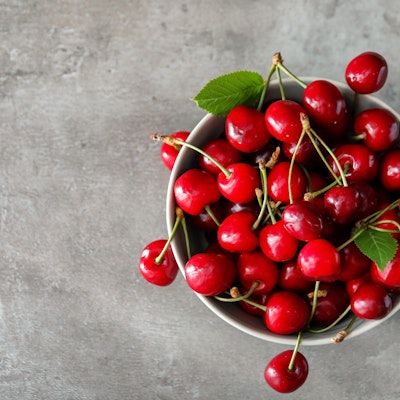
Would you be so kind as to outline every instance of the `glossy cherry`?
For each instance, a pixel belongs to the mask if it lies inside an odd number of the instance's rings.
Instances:
[[[366,283],[361,285],[351,298],[351,309],[356,316],[362,319],[380,319],[385,317],[393,308],[393,303],[387,289],[383,288],[381,285],[374,283]]]
[[[283,142],[297,142],[300,137],[303,128],[300,119],[300,114],[305,112],[304,108],[297,102],[290,100],[277,100],[268,106],[265,115],[265,119],[268,130],[273,137]]]
[[[218,241],[223,249],[237,253],[250,252],[254,250],[258,247],[259,241],[257,232],[254,232],[253,225],[257,218],[252,212],[246,211],[240,211],[227,216],[221,223],[217,231]]]
[[[303,197],[307,187],[307,180],[303,171],[298,165],[294,164],[292,170],[290,184],[289,183],[290,162],[286,161],[283,161],[278,163],[270,170],[267,183],[268,189],[268,193],[271,199],[275,201],[280,201],[284,203],[290,203],[289,188],[291,188],[293,200],[301,200]]]
[[[272,260],[281,262],[290,260],[294,257],[298,250],[299,246],[299,241],[287,231],[282,220],[278,220],[275,224],[266,225],[260,230],[259,237],[259,244],[261,249],[266,256]]]
[[[321,294],[317,299],[317,304],[311,323],[314,326],[325,327],[330,325],[337,320],[337,319],[346,309],[350,303],[350,298],[343,283],[336,282],[334,283],[325,284],[321,283],[320,287],[319,287]],[[312,298],[310,298],[310,304],[312,304]]]
[[[212,158],[219,162],[222,166],[226,167],[231,164],[240,162],[242,158],[242,153],[238,150],[233,147],[225,138],[219,138],[212,140],[208,141],[201,149]],[[207,157],[200,153],[199,158],[199,167],[216,176],[221,172],[221,169],[213,162]]]
[[[319,161],[319,157],[317,153],[313,144],[308,136],[305,136],[301,142],[299,146],[297,146],[297,142],[283,142],[281,147],[284,155],[290,160],[292,159],[295,151],[296,150],[295,158],[295,162],[309,166],[313,166]]]
[[[354,120],[354,133],[364,142],[367,147],[376,152],[385,151],[395,144],[399,137],[400,125],[396,116],[389,110],[382,108],[370,108],[359,113]]]
[[[376,52],[364,52],[352,59],[348,64],[345,71],[345,78],[348,84],[356,93],[365,94],[369,94],[377,91],[382,88],[386,81],[388,73],[388,66],[384,57]]]
[[[325,239],[315,239],[306,243],[299,253],[298,258],[298,266],[300,270],[306,278],[317,281],[331,281],[335,279],[340,272],[341,266],[339,253],[332,243]]]
[[[371,262],[369,258],[362,253],[354,242],[350,242],[349,244],[339,251],[341,262],[341,270],[338,276],[337,275],[337,280],[341,281],[345,281],[352,280],[358,278],[362,276],[369,271]]]
[[[386,152],[381,160],[379,173],[379,177],[380,181],[384,188],[390,191],[400,191],[400,149],[396,148]]]
[[[350,186],[335,186],[328,190],[324,195],[323,204],[325,212],[336,222],[340,224],[347,224],[354,221],[358,214],[359,203],[360,199],[356,190]]]
[[[229,176],[222,172],[221,171],[217,178],[218,186],[221,193],[226,199],[236,203],[246,203],[255,199],[256,197],[255,189],[261,186],[259,170],[254,167],[246,163],[236,163],[228,166],[227,169]]]
[[[188,285],[197,293],[207,296],[212,296],[220,294],[231,287],[236,275],[236,267],[232,260],[223,254],[203,253],[197,253],[190,258],[185,265],[185,275]]]
[[[342,123],[343,120],[349,118],[347,117],[348,111],[346,101],[344,96],[337,86],[327,80],[319,79],[321,80],[316,80],[307,85],[303,93],[303,100],[302,104],[311,120],[321,127],[334,129],[337,126]]]
[[[259,283],[253,293],[257,295],[267,294],[273,290],[277,284],[279,276],[279,271],[276,263],[265,256],[260,250],[250,252],[242,253],[237,260],[237,276],[240,283],[243,288],[248,291],[255,281]]]
[[[206,206],[219,200],[221,195],[218,187],[216,178],[212,175],[204,170],[194,168],[186,171],[178,177],[174,184],[174,193],[175,199],[179,207],[188,214],[196,215],[203,211]]]
[[[324,219],[322,211],[316,204],[308,201],[300,200],[286,206],[282,214],[282,220],[285,227],[290,234],[299,240],[304,241],[309,241],[320,237],[324,228]]]
[[[169,170],[172,170],[176,159],[181,148],[181,145],[172,146],[166,143],[162,143],[160,150],[160,155],[161,159],[165,165]],[[186,131],[179,131],[170,135],[173,137],[185,141],[189,137],[190,132]]]
[[[400,291],[400,247],[398,247],[395,257],[387,264],[383,270],[380,270],[374,261],[371,265],[371,277],[373,281],[390,290]]]
[[[347,143],[339,146],[334,150],[334,154],[341,165],[342,169],[346,169],[345,175],[348,183],[369,182],[373,181],[378,176],[379,163],[376,154],[370,150],[367,146],[359,143]],[[336,162],[330,157],[329,162],[335,174],[339,177],[339,171]]]
[[[169,246],[168,248],[159,260],[159,256],[163,251],[168,240],[160,239],[161,240],[156,240],[148,244],[142,251],[139,261],[139,270],[146,281],[157,286],[166,286],[172,283],[175,279],[179,270],[178,266],[171,248]]]
[[[345,282],[346,291],[350,297],[351,298],[356,292],[360,287],[366,283],[373,283],[370,271],[369,271],[357,278],[351,279]]]
[[[261,112],[254,108],[243,105],[236,106],[227,115],[225,123],[225,132],[227,139],[232,146],[242,152],[248,153],[257,151],[267,144],[271,136],[267,128],[265,121],[264,113]]]
[[[293,334],[304,328],[307,324],[310,316],[311,308],[309,304],[305,298],[299,294],[289,291],[280,290],[271,294],[268,299],[266,306],[266,311],[264,315],[264,323],[269,330],[275,333],[284,335]]]
[[[308,293],[313,290],[315,283],[305,278],[298,268],[296,259],[292,259],[283,263],[280,269],[280,272],[278,284],[280,289],[290,291],[301,293]]]
[[[302,353],[297,352],[295,356],[293,367],[289,369],[290,364],[294,350],[287,350],[280,353],[270,360],[264,371],[264,377],[269,386],[279,393],[290,393],[296,390],[303,385],[307,378],[309,369],[308,362]]]

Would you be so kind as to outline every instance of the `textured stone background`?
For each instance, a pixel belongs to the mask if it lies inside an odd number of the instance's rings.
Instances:
[[[168,173],[158,158],[159,146],[148,139],[148,133],[191,129],[204,114],[189,101],[208,80],[223,73],[246,68],[267,74],[272,53],[280,50],[288,66],[300,75],[316,75],[342,80],[346,63],[361,51],[374,50],[383,54],[391,67],[387,85],[377,94],[400,110],[400,56],[399,49],[400,9],[398,1],[324,1],[200,0],[196,1],[124,0],[10,0],[0,2],[0,366],[0,399],[19,400],[31,399],[52,400],[250,399],[279,398],[264,383],[262,373],[267,360],[286,347],[269,344],[241,333],[217,318],[190,292],[181,276],[171,287],[161,289],[145,283],[137,271],[138,254],[147,242],[167,235],[164,219]],[[289,399],[399,399],[398,375],[400,320],[396,317],[372,331],[344,344],[304,349],[311,367],[309,381]]]

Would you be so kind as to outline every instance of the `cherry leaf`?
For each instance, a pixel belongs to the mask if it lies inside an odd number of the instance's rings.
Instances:
[[[258,102],[265,84],[263,78],[259,73],[250,71],[242,70],[222,75],[208,82],[193,99],[201,109],[203,109],[209,113],[220,116],[226,116],[230,110],[239,105],[248,105],[252,106]]]
[[[360,234],[355,240],[355,242],[360,251],[377,264],[380,271],[383,271],[388,263],[394,258],[397,250],[397,242],[389,232],[384,232],[371,229],[367,229]]]

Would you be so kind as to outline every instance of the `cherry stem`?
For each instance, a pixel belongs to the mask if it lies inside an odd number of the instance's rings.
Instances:
[[[187,253],[188,260],[189,259],[191,258],[191,254],[190,241],[188,230],[186,220],[187,219],[183,217],[181,222],[184,234],[185,241]]]
[[[351,310],[351,305],[349,305],[339,316],[336,320],[326,327],[325,327],[321,329],[307,329],[308,332],[317,334],[318,333],[323,333],[330,330],[331,329],[339,323]]]
[[[376,225],[368,225],[369,228],[378,231],[382,232],[395,233],[399,233],[400,231],[400,224],[397,222],[393,220],[379,220],[381,221],[376,221],[374,224]],[[391,224],[395,225],[397,229],[391,229],[379,228],[378,224]]]
[[[292,190],[291,179],[292,181],[292,174],[295,162],[295,158],[298,152],[299,148],[301,144],[304,139],[306,132],[307,131],[303,128],[302,132],[297,142],[293,153],[291,159],[289,167],[288,185],[289,201],[291,205],[294,202]]]
[[[311,311],[310,315],[307,326],[308,325],[310,324],[313,317],[315,313],[317,305],[318,295],[320,285],[320,281],[316,281],[314,287],[313,298]]]
[[[295,360],[300,346],[302,335],[302,331],[299,331],[297,337],[297,339],[295,347],[293,351],[291,359],[289,363],[288,370],[293,372]]]
[[[184,217],[183,211],[178,207],[176,209],[176,219],[174,225],[172,229],[169,237],[162,250],[159,255],[155,258],[154,262],[158,265],[162,263],[162,260],[170,245],[173,238],[174,237],[179,226]]]
[[[231,289],[231,294],[232,292],[237,294],[237,296],[229,298],[227,298],[219,296],[214,296],[214,298],[220,301],[225,302],[235,302],[247,300],[254,292],[259,285],[261,283],[258,281],[254,281],[251,286],[247,293],[243,295],[241,295],[239,291],[236,287]],[[258,306],[260,306],[257,302]]]
[[[353,326],[357,319],[357,316],[354,315],[345,329],[337,333],[335,337],[331,338],[331,341],[336,344],[340,343],[347,337],[351,330]]]
[[[215,223],[218,226],[220,226],[220,223],[213,212],[210,206],[211,205],[207,205],[206,204],[205,209],[207,213],[210,217]]]
[[[340,245],[341,246],[336,247],[336,250],[339,252],[348,245],[352,242],[366,230],[366,228],[364,227],[362,227],[355,231],[355,232],[350,238]]]
[[[270,81],[276,69],[276,66],[273,61],[269,72],[268,75],[264,81],[264,85],[263,90],[261,94],[257,108],[258,111],[262,111],[261,110],[264,104],[265,98]]]
[[[267,209],[273,222],[275,219],[272,213],[272,211],[268,200],[267,189],[267,176],[265,160],[260,160],[259,163],[259,167],[261,178],[263,197],[262,205],[257,219],[253,224],[251,229],[256,230],[259,226],[265,214],[265,210]]]
[[[305,89],[307,86],[307,84],[301,80],[294,74],[283,64],[283,60],[277,65],[279,69],[280,69],[290,77],[296,81],[301,87]]]
[[[362,224],[360,225],[369,223],[370,224],[378,220],[385,212],[390,210],[396,208],[400,200],[400,199],[397,199],[384,208],[373,213],[366,217],[358,223],[360,224]]]
[[[222,171],[227,178],[231,177],[231,172],[227,169],[220,163],[203,150],[198,147],[191,144],[183,140],[169,136],[151,134],[150,137],[154,140],[159,140],[169,145],[173,146],[177,144],[183,146],[185,146],[199,153],[208,159]]]
[[[278,83],[281,95],[281,99],[284,100],[286,99],[284,88],[280,71],[279,67],[277,70],[276,68],[276,74],[278,79]]]

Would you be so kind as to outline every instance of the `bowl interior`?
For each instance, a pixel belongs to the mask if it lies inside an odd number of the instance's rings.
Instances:
[[[223,303],[213,298],[200,295],[196,293],[198,297],[210,310],[231,325],[244,332],[264,340],[276,343],[295,345],[297,335],[277,335],[267,330],[261,318],[254,317],[243,311],[235,303]],[[166,218],[168,233],[170,233],[175,221],[175,203],[173,191],[174,182],[183,172],[190,168],[196,167],[198,158],[197,153],[186,147],[182,147],[171,173],[167,192],[166,209]],[[217,137],[224,132],[225,119],[220,117],[208,114],[194,128],[187,140],[194,145],[201,147],[208,141]],[[346,327],[348,320],[336,325],[335,330],[317,334],[305,332],[302,337],[302,345],[319,345],[331,343],[330,338]],[[399,310],[400,302],[398,298],[392,310],[385,318],[378,320],[357,320],[352,329],[349,338],[357,336],[380,324]],[[172,248],[181,272],[184,276],[184,267],[187,261],[185,241],[182,233],[179,229],[172,243]],[[382,101],[370,95],[364,95],[359,98],[357,112],[374,106],[388,109],[400,119],[400,115]],[[283,79],[286,98],[301,102],[303,89],[295,82],[289,79]],[[201,232],[195,230],[188,224],[192,253],[203,251],[206,245],[205,239]],[[281,98],[277,81],[270,82],[266,102]],[[353,92],[345,84],[331,80],[344,94],[348,102],[352,101]],[[302,77],[303,82],[309,83],[320,78],[308,77]]]

